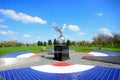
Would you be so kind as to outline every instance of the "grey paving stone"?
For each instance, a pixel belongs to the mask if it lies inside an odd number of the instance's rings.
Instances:
[[[36,58],[12,58],[10,62],[10,59],[6,59],[0,58],[0,71],[4,70],[8,70],[12,69],[21,68],[33,66],[43,65],[52,64],[59,62],[65,62],[73,64],[77,64],[88,65],[100,66],[109,67],[120,68],[120,65],[118,64],[114,64],[105,62],[95,61],[83,59],[82,58],[85,53],[70,53],[70,59],[63,61],[58,61],[53,59],[54,57],[54,55],[50,55],[46,53],[40,54],[40,57]]]

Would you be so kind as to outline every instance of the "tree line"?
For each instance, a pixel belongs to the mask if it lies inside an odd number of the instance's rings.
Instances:
[[[103,34],[98,34],[98,35],[94,37],[92,42],[86,41],[85,40],[81,41],[74,41],[68,40],[64,43],[65,45],[74,46],[91,46],[106,47],[120,47],[120,34],[114,34],[111,36],[110,36]],[[38,41],[37,43],[29,44],[30,43],[26,44],[22,43],[23,42],[11,41],[6,41],[0,42],[0,47],[13,47],[28,46],[45,46],[50,45],[48,46],[59,45],[60,44],[58,40],[56,39],[52,40],[50,39],[47,41]]]
[[[36,46],[36,43],[31,43],[33,44],[26,43],[26,44],[21,42],[15,41],[4,41],[0,42],[0,47],[4,47],[2,48],[7,47],[15,47],[28,46]]]
[[[0,47],[19,47],[25,45],[23,43],[15,41],[3,41],[1,42],[0,43]]]
[[[103,34],[99,34],[99,35],[93,38],[92,46],[93,45],[98,45],[100,47],[120,47],[120,34],[114,34],[111,36],[110,36]]]

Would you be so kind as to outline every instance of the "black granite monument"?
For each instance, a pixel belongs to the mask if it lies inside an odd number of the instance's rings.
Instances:
[[[69,56],[69,46],[64,45],[60,45],[58,46],[54,46],[54,59],[57,60],[63,61],[64,60],[70,59]]]

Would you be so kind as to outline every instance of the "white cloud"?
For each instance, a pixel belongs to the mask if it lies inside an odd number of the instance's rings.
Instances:
[[[0,19],[0,22],[4,22],[4,20],[2,19]]]
[[[95,14],[98,16],[103,16],[103,13],[101,12]]]
[[[83,32],[81,32],[79,26],[75,25],[68,25],[68,29],[72,31],[77,32],[77,35],[81,35],[79,36],[86,34]]]
[[[110,31],[110,30],[106,28],[103,28],[99,30],[100,32],[101,33],[109,36],[113,36]]]
[[[19,34],[16,32],[14,32],[10,30],[6,32],[8,33],[8,34],[13,36]]]
[[[3,35],[7,35],[14,36],[18,34],[17,32],[14,32],[10,30],[6,31],[0,30],[0,34]]]
[[[9,34],[8,33],[2,30],[0,30],[0,34],[3,35]]]
[[[57,37],[56,33],[54,36],[55,37]]]
[[[2,25],[0,25],[0,28],[8,28],[8,26]]]
[[[24,34],[23,37],[28,38],[30,38],[32,36],[28,34]]]
[[[82,32],[79,32],[78,35],[84,35],[86,33]]]
[[[8,17],[13,19],[17,21],[21,21],[25,23],[36,23],[45,24],[48,23],[44,20],[36,16],[34,17],[28,15],[23,13],[17,13],[13,10],[8,10],[0,9],[0,13],[1,13],[7,16]]]
[[[76,25],[69,25],[68,28],[69,30],[74,31],[80,31],[80,28]]]

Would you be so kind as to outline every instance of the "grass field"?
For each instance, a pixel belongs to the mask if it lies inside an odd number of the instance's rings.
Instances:
[[[8,54],[19,52],[29,52],[38,53],[42,53],[42,51],[43,53],[42,48],[44,48],[44,46],[40,47],[42,46],[31,46],[27,47],[25,46],[23,47],[10,47],[0,48],[0,56],[2,56]],[[87,53],[93,50],[98,50],[98,47],[90,47],[86,46],[84,47],[80,47],[76,46],[78,47],[70,47],[70,49],[75,50],[77,52],[83,52]],[[102,50],[108,51],[119,52],[120,54],[120,48],[104,48],[106,47],[102,48]],[[53,46],[46,46],[45,48],[48,50],[50,50],[54,48]]]
[[[26,46],[22,47],[10,47],[0,48],[0,56],[2,56],[8,54],[19,52],[27,52],[40,53],[42,52],[42,48],[43,48],[45,47],[37,46],[31,46],[27,47]],[[46,46],[46,47],[48,50],[53,49],[53,46]]]
[[[74,47],[73,49],[77,52],[89,52],[93,50],[98,50],[98,47],[90,47],[86,46],[84,47]],[[120,48],[114,48],[102,47],[101,51],[102,50],[106,51],[119,52],[120,54]]]

